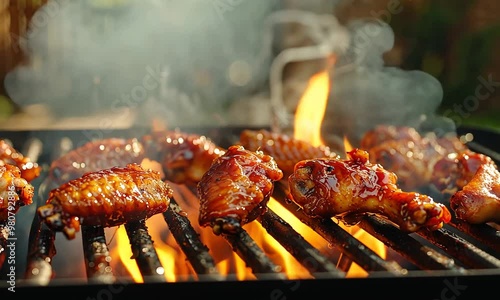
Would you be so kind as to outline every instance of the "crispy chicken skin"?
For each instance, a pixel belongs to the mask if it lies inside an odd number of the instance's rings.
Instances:
[[[410,233],[424,227],[433,230],[440,228],[451,219],[451,214],[445,206],[436,202],[429,196],[414,192],[404,192],[396,186],[397,176],[392,172],[387,171],[380,164],[373,164],[369,162],[369,154],[363,150],[356,148],[347,153],[348,158],[344,160],[321,158],[302,161],[296,164],[294,172],[289,178],[290,194],[293,201],[303,208],[305,213],[313,217],[338,218],[349,224],[361,214],[366,213],[373,213],[382,216],[396,224],[402,231]]]
[[[210,226],[216,235],[223,233],[235,233],[245,224],[251,222],[266,211],[268,201],[273,192],[274,182],[282,179],[283,174],[272,157],[260,151],[250,151],[239,145],[233,145],[228,148],[224,155],[217,158],[209,169],[202,177],[197,186],[200,205],[199,224],[204,227]]]
[[[438,160],[434,166],[431,181],[435,185],[437,189],[448,194],[452,194],[460,190],[471,180],[482,165],[493,165],[494,168],[496,163],[488,156],[467,149],[463,151],[455,153],[451,153]]]
[[[496,165],[489,163],[480,165],[474,175],[462,189],[453,194],[450,200],[450,206],[459,220],[461,219],[473,224],[493,222],[500,222],[500,173]]]
[[[437,160],[439,157],[435,155],[428,155],[433,152],[431,143],[417,143],[412,140],[388,140],[367,150],[373,162],[382,165],[384,168],[397,174],[398,180],[398,185],[403,189],[409,191],[415,191],[424,186],[429,185],[432,177],[432,168],[428,167],[433,164],[433,159]]]
[[[50,228],[56,231],[62,231],[68,239],[73,239],[81,225],[97,225],[105,227],[110,227],[120,225],[130,221],[148,218],[156,214],[164,212],[168,209],[173,191],[167,183],[161,180],[159,172],[143,169],[139,164],[129,164],[124,167],[114,167],[84,174],[82,177],[72,180],[51,191],[45,205],[38,208],[37,212]]]
[[[32,204],[34,195],[34,188],[26,179],[22,178],[22,172],[17,166],[8,164],[0,166],[0,223],[8,221],[10,215],[16,214],[20,207]]]
[[[405,190],[415,190],[427,186],[434,186],[440,191],[451,194],[462,188],[473,176],[481,164],[491,162],[490,158],[482,154],[473,152],[454,135],[449,134],[438,138],[433,132],[422,135],[412,128],[380,125],[365,134],[361,141],[361,148],[369,152],[370,158],[374,163],[378,163],[388,170],[396,173],[398,177],[398,185]]]
[[[166,179],[174,183],[196,186],[205,172],[209,169],[213,161],[224,153],[225,149],[217,145],[205,136],[172,130],[163,130],[154,132],[144,136],[141,140],[146,150],[147,156],[160,162]]]
[[[133,138],[128,139],[122,138],[108,138],[99,140],[90,141],[77,148],[74,149],[52,162],[49,171],[49,176],[54,180],[60,183],[64,183],[73,179],[80,178],[84,173],[92,172],[117,166],[123,167],[128,164],[135,163],[139,164],[144,158],[144,150],[142,145],[137,139]]]
[[[360,142],[360,148],[366,150],[370,149],[387,141],[397,140],[401,140],[417,142],[422,138],[415,128],[405,126],[397,127],[399,126],[383,125],[378,125],[373,129],[366,132],[363,136]]]
[[[240,139],[239,143],[247,149],[253,151],[259,150],[268,155],[272,156],[275,160],[278,166],[284,172],[284,178],[286,178],[293,173],[294,167],[297,162],[307,159],[328,157],[329,158],[340,158],[338,154],[334,152],[327,146],[314,146],[307,142],[293,138],[284,134],[276,133],[265,130],[244,130],[240,135]]]
[[[41,167],[36,162],[32,162],[30,158],[23,155],[4,140],[0,139],[0,166],[7,164],[11,164],[15,165],[20,169],[21,173],[21,177],[30,182],[39,176],[41,171]]]

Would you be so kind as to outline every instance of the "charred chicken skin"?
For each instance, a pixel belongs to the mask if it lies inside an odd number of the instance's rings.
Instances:
[[[244,225],[254,220],[265,212],[267,208],[267,203],[274,190],[274,182],[282,179],[283,173],[278,167],[274,159],[260,151],[250,151],[239,145],[233,145],[221,156],[216,159],[208,170],[202,177],[197,186],[200,204],[199,224],[204,227],[210,226],[216,235],[223,233],[235,233]]]
[[[130,221],[146,219],[156,214],[164,212],[168,209],[173,192],[171,188],[166,182],[162,181],[158,172],[144,169],[139,164],[129,164],[124,167],[114,167],[84,174],[82,177],[72,180],[51,191],[45,205],[38,208],[37,212],[50,228],[56,231],[62,231],[68,239],[73,239],[81,225],[97,225],[105,227],[110,227],[120,225]]]
[[[117,166],[123,167],[129,164],[135,163],[139,164],[144,159],[144,150],[142,144],[135,138],[128,139],[120,138],[109,138],[88,142],[81,146],[70,151],[52,162],[49,171],[49,176],[53,179],[60,183],[64,183],[73,179],[80,178],[84,173],[92,172]]]
[[[165,130],[163,131],[157,131],[143,137],[141,141],[146,149],[147,156],[160,162],[166,179],[174,183],[196,186],[201,179],[203,175],[210,167],[213,161],[224,153],[225,149],[217,145],[205,136],[172,130]]]
[[[244,130],[240,135],[240,139],[239,143],[247,149],[253,151],[259,150],[268,155],[272,156],[275,160],[278,166],[283,171],[285,179],[292,174],[296,163],[302,160],[316,158],[322,158],[326,157],[331,158],[340,158],[338,154],[334,152],[327,146],[314,146],[307,142],[293,138],[284,134],[275,133],[265,130]]]
[[[365,213],[373,213],[381,216],[398,225],[402,231],[410,233],[425,227],[431,230],[438,229],[451,220],[451,214],[445,206],[436,202],[429,196],[414,192],[404,192],[396,185],[397,177],[394,173],[386,170],[380,165],[369,163],[369,152],[356,148],[347,153],[348,158],[344,160],[323,158],[300,161],[296,164],[294,172],[289,178],[290,194],[293,201],[303,208],[305,213],[311,216],[327,218],[336,217],[350,225],[356,217]]]
[[[479,165],[477,171],[464,187],[452,195],[450,199],[450,206],[458,218],[474,224],[493,222],[500,222],[500,173],[496,165],[489,163]]]
[[[30,182],[39,176],[41,171],[41,167],[36,162],[32,162],[30,158],[23,155],[4,140],[0,139],[0,166],[11,164],[16,165],[20,169],[21,173],[21,177]]]
[[[18,211],[20,207],[32,204],[34,195],[34,188],[26,179],[22,177],[22,171],[16,166],[10,164],[0,165],[0,223],[6,222],[10,217]]]

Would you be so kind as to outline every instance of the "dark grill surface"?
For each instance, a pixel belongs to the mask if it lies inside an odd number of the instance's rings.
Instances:
[[[55,255],[65,255],[55,250],[55,234],[41,224],[34,214],[35,206],[43,204],[45,195],[53,186],[43,184],[44,174],[33,183],[39,192],[39,197],[31,208],[23,208],[19,214],[17,222],[29,223],[32,227],[24,232],[16,232],[19,241],[23,234],[30,237],[18,242],[19,248],[26,243],[27,253],[18,250],[16,266],[17,277],[19,281],[18,291],[25,292],[36,290],[42,293],[73,293],[85,290],[86,298],[130,296],[139,297],[150,287],[168,292],[180,292],[186,295],[197,294],[204,295],[234,292],[237,297],[243,293],[261,298],[280,299],[309,296],[319,289],[328,292],[346,291],[354,296],[363,294],[363,290],[384,291],[383,296],[406,287],[408,295],[430,297],[438,299],[471,295],[490,285],[500,274],[500,229],[488,225],[474,226],[455,220],[436,232],[422,231],[412,234],[406,234],[382,219],[372,215],[364,216],[358,225],[386,245],[394,256],[383,259],[348,233],[332,220],[311,219],[286,198],[286,186],[277,184],[274,197],[300,220],[314,230],[341,253],[336,260],[318,251],[277,214],[271,209],[256,220],[289,252],[308,270],[314,279],[292,280],[286,278],[278,265],[263,252],[248,233],[243,230],[236,235],[221,235],[245,262],[255,275],[256,280],[237,281],[230,277],[221,276],[217,271],[210,249],[201,242],[189,219],[180,213],[182,209],[173,198],[169,210],[163,214],[167,226],[189,261],[198,278],[174,283],[165,281],[162,266],[145,222],[129,222],[125,227],[136,262],[144,279],[144,284],[135,284],[128,279],[116,278],[109,266],[109,253],[103,228],[83,226],[81,232],[88,283],[75,282],[52,274],[51,262]],[[65,141],[69,138],[74,145],[80,145],[87,141],[109,137],[136,137],[146,133],[147,129],[105,132],[92,130],[80,131],[2,132],[1,138],[9,139],[15,147],[23,152],[35,151],[39,163],[46,167],[65,150]],[[470,149],[489,155],[499,163],[498,153],[500,138],[498,133],[478,129],[461,128],[458,134],[473,133],[475,137]],[[216,128],[212,129],[183,129],[187,131],[205,134],[220,145],[227,146],[238,139],[242,128]],[[369,273],[368,278],[346,278],[345,273],[353,261]],[[3,268],[1,276],[9,272]]]

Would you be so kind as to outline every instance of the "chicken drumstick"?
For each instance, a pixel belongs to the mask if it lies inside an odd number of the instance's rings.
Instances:
[[[349,158],[344,160],[321,158],[302,161],[296,164],[294,173],[289,177],[290,194],[295,202],[304,209],[305,213],[314,217],[339,218],[347,223],[351,223],[350,219],[364,213],[374,213],[384,217],[396,224],[403,232],[414,232],[424,227],[434,230],[440,228],[451,219],[451,215],[446,206],[436,202],[429,196],[413,192],[404,192],[396,186],[397,176],[393,173],[385,170],[380,164],[370,164],[368,152],[355,148],[347,153]]]

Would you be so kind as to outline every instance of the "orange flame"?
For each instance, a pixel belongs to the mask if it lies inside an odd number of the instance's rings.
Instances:
[[[330,92],[330,77],[328,71],[322,71],[313,76],[310,80],[305,92],[299,102],[295,117],[294,130],[294,137],[312,143],[315,147],[324,144],[321,135],[321,125],[326,109]],[[386,249],[384,244],[357,226],[346,226],[340,222],[341,226],[368,247],[383,258],[386,256]],[[353,262],[347,273],[346,277],[364,277],[368,275],[366,271]],[[344,147],[346,152],[353,149],[346,136],[344,137]]]
[[[345,135],[343,140],[344,146],[344,150],[345,152],[349,152],[349,151],[353,150],[353,147],[346,136]]]
[[[329,75],[327,71],[323,71],[313,76],[310,80],[306,90],[298,104],[294,122],[294,138],[312,143],[314,146],[318,146],[322,144],[321,134],[320,130],[327,104],[328,96],[330,91],[329,86]]]
[[[174,198],[188,218],[194,230],[198,233],[202,243],[207,246],[216,263],[216,267],[221,275],[230,275],[239,280],[252,280],[256,278],[251,270],[222,237],[214,235],[211,229],[199,227],[198,219],[199,201],[195,192],[186,186],[182,185],[171,184],[174,190]],[[294,137],[311,143],[316,146],[323,144],[321,137],[321,125],[325,112],[330,91],[330,76],[326,70],[312,77],[299,103],[295,116],[295,128]],[[197,277],[184,253],[170,232],[163,216],[159,214],[148,219],[146,223],[161,263],[164,268],[164,274],[166,281],[171,282],[179,281],[185,278],[192,279]],[[245,230],[274,262],[282,267],[283,271],[289,279],[307,279],[312,278],[308,270],[304,267],[266,231],[260,223],[256,221],[245,225]],[[136,262],[133,258],[129,239],[124,227],[119,227],[116,231],[111,254],[114,262],[113,269],[122,272],[124,276],[130,276],[136,283],[142,283],[143,279]],[[271,198],[267,206],[287,222],[315,248],[331,256],[332,246],[316,232],[297,218],[277,201]],[[359,228],[353,227],[344,228],[381,256],[385,255],[385,248],[383,244]],[[365,276],[366,272],[353,262],[347,274],[348,277]],[[142,163],[143,167],[153,169],[162,173],[161,166],[158,162],[146,159]],[[153,128],[159,129],[168,126],[163,122],[155,122]],[[347,150],[350,145],[345,138],[345,146]]]

